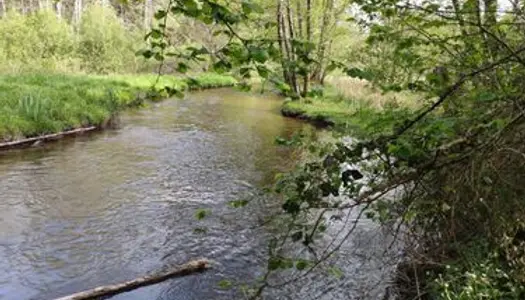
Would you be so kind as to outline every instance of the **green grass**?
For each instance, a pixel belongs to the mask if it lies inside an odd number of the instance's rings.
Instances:
[[[0,141],[8,141],[88,126],[98,126],[104,123],[119,111],[128,107],[137,106],[143,103],[145,94],[149,92],[156,79],[156,75],[120,75],[110,76],[39,74],[29,75],[8,75],[0,76]],[[229,76],[213,74],[200,74],[190,79],[186,79],[169,76],[163,76],[155,88],[160,90],[165,86],[180,89],[194,89],[230,86],[236,83],[235,79]]]
[[[394,127],[398,121],[402,120],[410,114],[412,109],[386,103],[383,107],[379,107],[367,99],[349,98],[334,87],[326,87],[323,96],[316,97],[291,101],[285,101],[281,109],[282,115],[304,119],[310,122],[324,126],[329,126],[346,132],[350,132],[357,137],[368,137],[376,135],[391,133]]]

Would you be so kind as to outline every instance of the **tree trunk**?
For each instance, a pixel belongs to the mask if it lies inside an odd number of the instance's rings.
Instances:
[[[27,8],[24,0],[21,0],[21,5],[20,10],[23,15],[25,15],[27,11]]]
[[[291,9],[290,0],[287,0],[286,5],[286,11],[288,27],[289,40],[290,48],[289,46],[290,51],[290,55],[289,57],[292,62],[297,62],[297,58],[295,44],[294,46],[295,40],[295,34],[293,18],[293,14]],[[297,73],[294,67],[294,69],[290,71],[291,75],[291,79],[293,86],[294,93],[299,96],[300,92],[297,77]]]
[[[1,7],[0,12],[0,16],[5,16],[7,10],[5,2],[5,0],[0,0],[0,5]]]
[[[286,83],[289,84],[288,68],[285,63],[286,58],[287,54],[285,43],[285,39],[283,27],[284,26],[283,22],[282,11],[282,2],[283,1],[279,0],[277,6],[276,18],[277,20],[277,29],[279,49],[281,56],[281,65],[283,72],[283,78]]]
[[[323,18],[320,31],[320,35],[319,40],[317,57],[318,63],[314,72],[312,78],[317,81],[322,82],[322,79],[324,71],[325,56],[326,52],[327,36],[328,36],[327,31],[331,21],[331,18],[334,6],[334,0],[323,0]]]
[[[486,26],[490,27],[495,25],[497,21],[497,0],[483,0],[484,4],[484,8],[485,24]]]
[[[144,27],[146,30],[150,30],[151,28],[152,17],[153,11],[153,0],[145,0],[144,5]]]
[[[290,32],[286,21],[286,17],[284,13],[284,0],[279,0],[278,5],[278,11],[277,15],[278,19],[278,31],[281,49],[281,55],[282,59],[281,63],[283,69],[285,82],[289,85],[293,92],[294,96],[298,96],[298,88],[297,81],[294,70],[292,65],[293,61],[292,48],[290,36],[289,37]]]
[[[468,34],[466,29],[464,20],[463,18],[462,7],[458,1],[459,0],[452,0],[452,3],[458,24],[460,28],[460,30],[462,34],[465,38],[468,38]]]
[[[83,3],[82,5],[82,0],[76,0],[74,1],[73,16],[73,22],[77,28],[80,24],[81,19],[82,15],[82,9]]]
[[[195,273],[202,272],[209,268],[209,261],[202,259],[200,260],[192,261],[169,271],[165,271],[154,275],[149,275],[126,282],[118,284],[103,286],[64,297],[55,300],[91,300],[110,297],[119,294],[162,282],[172,278],[187,276]]]
[[[302,0],[296,0],[296,10],[298,22],[298,36],[300,39],[304,39],[303,22],[302,5],[301,4]]]
[[[306,0],[306,29],[307,41],[309,44],[312,43],[312,5],[311,0]],[[305,97],[307,96],[309,90],[309,86],[310,74],[309,66],[306,66],[307,69],[304,78],[302,96]]]
[[[64,0],[60,0],[55,3],[55,9],[57,18],[61,19],[62,17],[62,1]]]

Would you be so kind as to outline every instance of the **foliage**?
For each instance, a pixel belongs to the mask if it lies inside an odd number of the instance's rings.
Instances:
[[[137,45],[139,40],[139,36],[133,34],[123,26],[122,22],[116,15],[112,8],[92,5],[85,10],[80,23],[78,40],[78,54],[82,64],[81,69],[95,73],[110,73],[127,70],[132,70],[136,69],[136,59],[135,55]]]
[[[111,72],[130,72],[138,69],[140,60],[134,55],[141,42],[140,35],[125,27],[111,8],[103,8],[92,4],[84,13],[79,30],[75,30],[74,26],[59,18],[50,10],[42,10],[27,15],[11,12],[0,19],[0,70],[10,73],[21,72],[39,72],[46,71],[106,73]]]
[[[75,51],[73,33],[68,24],[57,19],[53,13],[48,11],[41,11],[29,16],[25,16],[12,12],[0,20],[0,58],[2,63],[3,69],[12,70],[19,70],[23,68],[36,69],[42,68],[49,69],[59,68],[61,63],[67,63],[67,58],[73,58],[72,54]]]
[[[443,271],[436,274],[427,274],[436,279],[430,284],[433,296],[440,299],[455,299],[459,300],[482,299],[522,299],[525,295],[525,289],[520,280],[514,276],[507,266],[502,266],[497,253],[490,253],[490,247],[482,244],[470,243],[468,249],[463,249],[464,256],[458,261],[446,266]]]

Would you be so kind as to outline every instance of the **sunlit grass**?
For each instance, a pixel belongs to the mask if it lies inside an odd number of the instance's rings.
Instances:
[[[109,119],[117,112],[127,107],[140,105],[144,99],[143,95],[149,91],[158,78],[154,75],[120,75],[110,76],[39,74],[21,75],[0,75],[0,140],[7,141],[82,127],[102,124]],[[236,83],[234,78],[215,74],[199,74],[190,79],[179,78],[172,76],[162,76],[156,86],[157,90],[166,86],[179,89],[193,88],[191,89],[230,86]]]
[[[345,77],[333,77],[327,79],[327,84],[323,90],[323,95],[295,101],[286,101],[282,108],[283,114],[302,118],[325,125],[330,125],[351,132],[356,135],[365,135],[381,134],[391,132],[394,124],[418,108],[420,95],[407,92],[384,94],[372,88],[366,81]]]

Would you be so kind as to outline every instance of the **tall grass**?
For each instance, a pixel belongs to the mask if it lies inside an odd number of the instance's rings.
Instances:
[[[356,136],[365,135],[383,134],[391,131],[396,122],[419,108],[421,104],[420,95],[408,92],[395,93],[393,92],[384,94],[374,89],[365,81],[342,76],[326,78],[328,84],[321,93],[315,93],[309,98],[296,101],[286,101],[281,109],[284,115],[293,116],[309,120],[320,124],[329,125],[353,132]]]
[[[143,95],[150,91],[156,79],[156,75],[123,75],[115,76],[93,75],[62,75],[20,74],[0,76],[0,140],[6,141],[87,126],[103,124],[117,112],[127,107],[139,105],[143,102]],[[191,80],[169,76],[163,76],[156,87],[158,89],[169,86],[181,89],[192,88],[204,88],[226,86],[230,86],[236,83],[234,78],[227,76],[212,74],[195,75]]]

